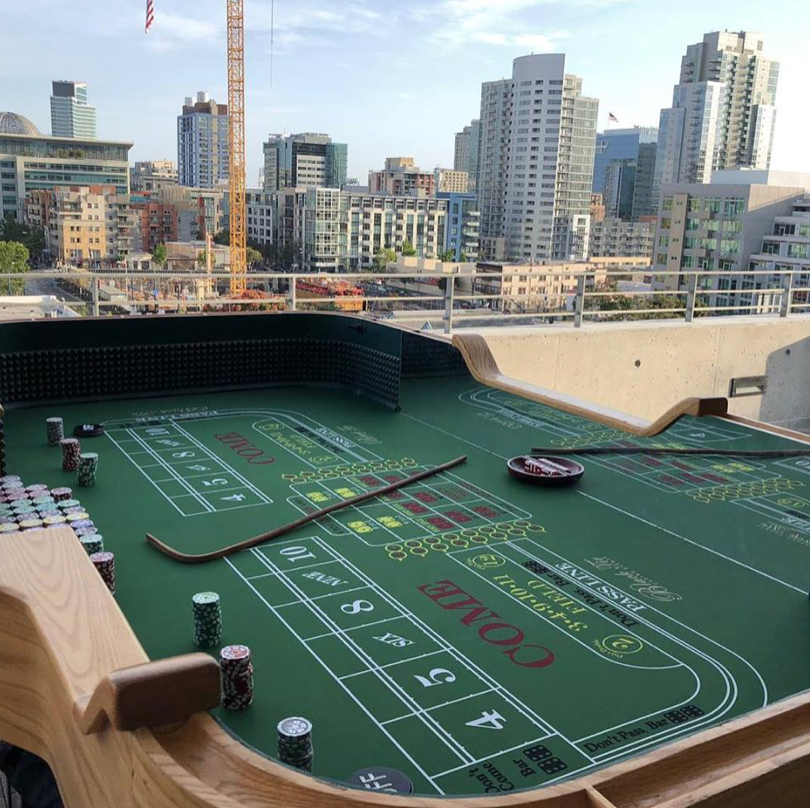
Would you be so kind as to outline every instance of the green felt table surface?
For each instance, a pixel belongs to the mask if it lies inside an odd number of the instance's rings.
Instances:
[[[276,755],[276,722],[292,714],[308,717],[314,724],[315,774],[341,781],[363,766],[388,766],[405,772],[420,794],[481,794],[536,787],[581,774],[801,692],[810,685],[810,461],[626,456],[581,458],[587,472],[577,487],[542,490],[509,477],[505,460],[540,444],[568,448],[615,443],[725,449],[796,448],[793,441],[718,418],[683,419],[656,439],[638,439],[461,378],[403,381],[402,410],[395,414],[361,397],[326,389],[273,389],[11,409],[6,415],[8,470],[30,483],[72,486],[117,558],[118,602],[152,659],[193,652],[191,596],[210,589],[222,595],[223,642],[250,645],[255,668],[255,702],[245,712],[215,711],[225,728],[262,753]],[[147,530],[183,552],[204,552],[245,539],[316,509],[464,453],[470,460],[455,470],[322,520],[255,550],[199,567],[177,564],[145,544]],[[106,435],[83,441],[83,449],[100,454],[97,484],[79,489],[75,475],[61,471],[61,452],[46,446],[45,417],[61,414],[69,433],[79,423],[104,423]]]

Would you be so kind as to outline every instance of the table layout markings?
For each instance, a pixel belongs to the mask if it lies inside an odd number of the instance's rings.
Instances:
[[[226,562],[232,569],[285,627],[298,639],[302,647],[306,649],[316,661],[371,721],[436,790],[442,796],[444,792],[431,776],[424,769],[373,715],[349,688],[344,685],[341,681],[315,651],[305,644],[300,636],[290,624],[242,574],[227,557]]]
[[[688,727],[666,731],[667,739],[684,732],[691,732],[695,728],[717,720],[713,715],[723,708],[718,718],[726,714],[736,701],[739,691],[735,677],[724,665],[709,655],[677,636],[635,613],[634,618],[681,646],[685,647],[717,669],[726,683],[726,693],[721,703]],[[763,687],[765,701],[763,705],[767,704],[767,688],[758,671],[746,660],[735,652],[654,607],[647,605],[648,609],[690,631],[709,643],[715,645],[738,659],[751,669]],[[619,757],[634,747],[642,748],[661,742],[654,738],[647,741],[638,741],[628,744],[613,752],[600,753],[594,756],[595,760],[601,757],[608,759],[612,756]],[[528,538],[528,541],[540,549],[550,553],[565,561],[563,557]],[[587,585],[577,581],[555,567],[556,573],[587,589]],[[534,556],[521,548],[517,548],[530,558],[543,562],[542,556]],[[726,705],[732,695],[731,701]]]
[[[461,697],[428,707],[423,707],[413,712],[382,722],[385,725],[398,722],[408,718],[415,717],[422,713],[430,712],[453,704],[460,703],[467,700],[493,692],[493,688],[487,688],[487,689]]]
[[[405,659],[392,662],[377,666],[380,670],[414,661],[417,661],[432,656],[447,653],[443,648],[438,650],[425,653]],[[342,680],[359,676],[367,675],[369,671],[365,670],[338,677]]]
[[[369,672],[373,673],[407,708],[409,700],[418,708],[419,706],[407,692],[383,670],[377,666],[367,652],[362,649],[352,638],[341,632],[334,620],[320,610],[317,605],[309,603],[305,594],[292,581],[284,580],[284,584],[295,594],[302,596],[302,601],[318,619],[328,627],[332,624],[333,631],[323,636],[335,636],[369,668]],[[415,716],[429,729],[460,759],[464,760],[465,756],[470,759],[468,763],[472,761],[473,757],[448,731],[430,716],[425,714]],[[270,568],[276,565],[269,559],[262,557],[262,561]],[[392,619],[399,619],[406,616],[401,614]],[[320,544],[317,539],[313,538],[314,544]],[[341,558],[335,558],[340,562],[345,563]],[[307,643],[312,640],[302,640]]]
[[[273,500],[246,478],[238,472],[229,464],[222,460],[210,451],[206,446],[178,424],[173,424],[175,429],[183,435],[195,445],[208,455],[210,459],[215,460],[222,464],[227,470],[231,474],[245,487],[261,499],[263,504],[272,504]]]
[[[173,481],[177,482],[188,491],[188,494],[182,496],[191,496],[209,513],[213,513],[215,509],[178,474],[162,457],[131,430],[126,430],[138,444],[143,446],[145,451],[158,461],[158,465],[161,465],[172,477]],[[144,475],[161,494],[166,499],[173,503],[173,497],[168,495],[153,481],[146,475]],[[184,513],[178,508],[184,516],[188,516],[189,514]]]
[[[403,612],[410,622],[420,629],[448,652],[458,662],[477,678],[489,685],[526,718],[546,733],[545,737],[556,735],[563,736],[544,719],[539,716],[495,679],[450,644],[427,624],[403,606],[351,562],[346,559],[336,550],[319,539],[314,539],[317,543],[334,556],[342,559],[348,568],[359,577],[366,580],[377,592],[379,596]]]
[[[808,595],[805,590],[780,579],[764,571],[755,568],[743,562],[712,548],[706,546],[637,515],[582,491],[577,491],[578,494],[612,509],[661,531],[732,563],[764,577],[774,582],[798,592],[804,595]]]

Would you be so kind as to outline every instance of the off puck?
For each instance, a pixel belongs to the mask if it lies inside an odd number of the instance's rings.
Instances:
[[[379,791],[408,794],[413,793],[413,783],[403,772],[387,767],[367,767],[354,772],[349,779],[348,784],[371,791]]]

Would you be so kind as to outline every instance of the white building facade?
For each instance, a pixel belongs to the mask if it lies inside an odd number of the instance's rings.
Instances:
[[[505,255],[511,261],[537,262],[565,259],[583,259],[587,257],[590,226],[590,208],[596,137],[598,100],[582,96],[582,80],[565,72],[566,57],[561,54],[522,56],[514,61],[512,80],[484,84],[482,88],[479,197],[482,254],[494,259],[502,238]]]

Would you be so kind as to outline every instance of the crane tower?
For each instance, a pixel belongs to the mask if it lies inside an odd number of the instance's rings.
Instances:
[[[230,168],[230,231],[231,297],[240,296],[246,289],[246,177],[245,154],[245,73],[244,50],[244,0],[227,0],[227,44]]]

